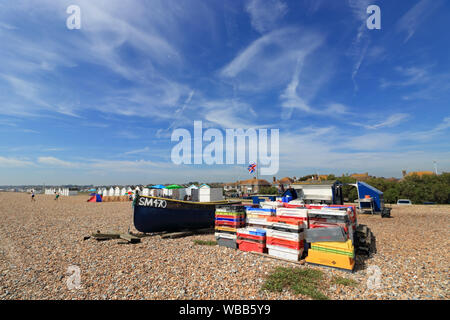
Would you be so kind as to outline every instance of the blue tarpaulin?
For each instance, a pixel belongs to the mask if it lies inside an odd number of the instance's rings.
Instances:
[[[381,212],[383,207],[384,207],[383,192],[375,188],[364,182],[357,181],[357,185],[358,197],[360,199],[364,199],[366,195],[370,196],[373,199],[374,209],[375,212]]]
[[[162,189],[167,188],[163,185],[155,185],[150,187],[153,189]]]

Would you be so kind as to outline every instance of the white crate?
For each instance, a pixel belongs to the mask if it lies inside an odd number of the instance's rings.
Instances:
[[[265,201],[260,203],[261,208],[266,209],[275,209],[281,207],[283,207],[283,203],[282,202],[274,201]]]
[[[267,226],[272,226],[272,222],[268,222],[266,219],[262,218],[246,218],[246,220],[247,224],[251,224]]]
[[[285,229],[288,231],[294,232],[298,232],[307,228],[307,220],[304,220],[302,224],[298,225],[296,225],[280,222],[272,222],[272,227],[281,228]]]
[[[268,229],[267,232],[266,236],[269,237],[281,239],[286,240],[300,242],[298,241],[304,240],[304,232],[299,233],[285,232],[276,230]]]
[[[227,239],[236,240],[237,238],[236,234],[224,233],[217,233],[216,231],[215,235],[216,239],[219,238],[223,238]]]
[[[303,253],[303,249],[297,250],[281,247],[280,246],[266,245],[268,249],[268,254],[272,256],[281,258],[294,261],[299,261]]]
[[[282,217],[294,217],[307,218],[308,216],[308,209],[302,208],[277,208],[276,211],[276,215]]]

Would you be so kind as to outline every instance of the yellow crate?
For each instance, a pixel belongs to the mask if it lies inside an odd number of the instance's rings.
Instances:
[[[309,263],[317,264],[322,265],[338,268],[349,270],[353,270],[355,262],[356,261],[352,258],[344,255],[332,253],[313,250],[309,248],[308,255],[305,260]]]
[[[311,243],[311,247],[314,248],[314,247],[327,249],[334,250],[342,251],[350,253],[354,253],[354,247],[351,240],[350,239],[345,242],[317,242]]]
[[[237,230],[237,228],[227,227],[221,226],[217,226],[216,225],[215,230],[223,231],[236,232]]]

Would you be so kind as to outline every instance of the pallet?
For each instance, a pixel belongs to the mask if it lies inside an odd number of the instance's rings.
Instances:
[[[141,238],[134,235],[130,233],[115,233],[109,232],[103,233],[99,231],[95,232],[97,233],[93,233],[89,236],[84,237],[84,240],[90,239],[91,237],[97,240],[98,241],[102,241],[116,239],[121,239],[127,241],[126,243],[137,243],[141,242]]]
[[[292,263],[298,265],[305,265],[305,260],[303,259],[299,261],[295,261],[278,257],[269,255],[265,253],[253,252],[249,252],[249,253],[269,258],[286,262]]]
[[[173,239],[185,237],[194,235],[201,234],[214,233],[214,229],[212,228],[209,228],[205,229],[200,229],[187,231],[175,232],[170,233],[166,233],[160,236],[162,240],[163,239]]]

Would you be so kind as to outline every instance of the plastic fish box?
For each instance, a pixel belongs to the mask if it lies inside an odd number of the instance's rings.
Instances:
[[[236,228],[225,226],[215,226],[215,230],[219,232],[225,232],[232,233],[236,233],[236,232],[238,228]]]
[[[304,240],[304,234],[303,232],[299,233],[288,232],[276,230],[269,229],[267,232],[267,237],[277,238],[286,240],[291,241],[298,242],[302,240]]]
[[[215,219],[217,221],[221,221],[236,222],[240,222],[245,220],[244,218],[240,218],[239,216],[239,218],[229,217],[220,216],[216,216]]]
[[[302,208],[277,208],[276,211],[276,216],[285,217],[304,218],[308,218],[308,209]]]
[[[344,241],[348,240],[348,235],[341,226],[334,226],[333,227],[315,228],[305,230],[305,240],[310,243],[317,242],[329,242]]]
[[[216,219],[215,224],[217,226],[225,226],[229,227],[238,228],[245,226],[245,222],[241,221],[237,222],[223,221],[217,221]]]
[[[266,229],[258,228],[249,227],[245,228],[242,228],[237,230],[237,233],[240,234],[246,234],[260,236],[266,237]]]
[[[298,250],[302,249],[304,247],[304,243],[303,240],[297,241],[288,240],[279,238],[269,237],[270,236],[266,237],[266,244],[279,246],[293,249]]]
[[[317,242],[311,243],[311,249],[313,250],[338,254],[349,256],[349,257],[354,258],[354,248],[353,244],[351,240],[348,240],[344,242]]]
[[[260,243],[264,244],[266,241],[266,236],[264,235],[265,236],[254,235],[246,233],[239,233],[238,231],[237,235],[237,239],[239,240],[243,240]]]
[[[215,236],[216,240],[219,238],[223,238],[235,240],[237,239],[237,235],[235,234],[228,233],[224,232],[215,232]]]
[[[240,240],[252,242],[262,244],[266,244],[266,238],[261,239],[261,237],[253,236],[252,235],[240,236],[238,234],[237,239],[238,240]],[[260,239],[255,239],[258,238]]]
[[[272,245],[266,245],[268,250],[268,254],[272,256],[284,259],[295,261],[299,261],[302,256],[303,252],[303,248],[299,249],[301,250],[296,250],[278,246]]]
[[[255,214],[246,214],[246,218],[250,218],[263,219],[267,220],[269,217],[270,216]]]
[[[238,249],[238,247],[237,240],[225,238],[218,238],[217,240],[217,244],[220,246],[226,247],[234,249]]]
[[[218,217],[236,218],[245,218],[245,213],[243,212],[236,213],[234,212],[220,212],[216,211],[215,216]]]
[[[278,201],[265,201],[260,204],[260,205],[262,209],[275,209],[279,207],[283,207],[283,203]]]
[[[254,208],[246,208],[246,213],[249,214],[255,214],[269,216],[275,215],[276,210],[274,209],[255,208]]]
[[[268,219],[262,218],[247,218],[246,221],[247,224],[254,224],[264,226],[270,226],[273,224],[270,222],[266,220]]]
[[[325,223],[320,221],[310,220],[309,227],[309,229],[325,228],[336,227],[341,227],[347,236],[347,238],[353,240],[354,233],[352,226],[348,223]]]
[[[354,270],[355,260],[348,256],[337,254],[326,252],[318,251],[311,248],[308,250],[308,254],[305,260],[309,263],[314,264],[323,265],[331,267],[349,270]]]
[[[255,252],[264,253],[266,250],[265,244],[262,244],[245,240],[242,240],[238,239],[237,242],[239,249],[240,250],[250,252]]]
[[[305,218],[291,218],[275,217],[271,217],[267,219],[267,221],[272,223],[272,227],[273,229],[280,228],[284,228],[294,232],[300,232],[304,229],[308,227],[308,220]]]
[[[312,209],[308,210],[308,218],[310,219],[314,218],[315,219],[323,219],[324,221],[335,222],[350,222],[350,218],[346,211],[335,210],[329,209],[325,210],[325,209],[320,210],[316,209]]]
[[[221,212],[238,213],[245,212],[245,206],[241,205],[220,205],[216,206],[216,212]]]

